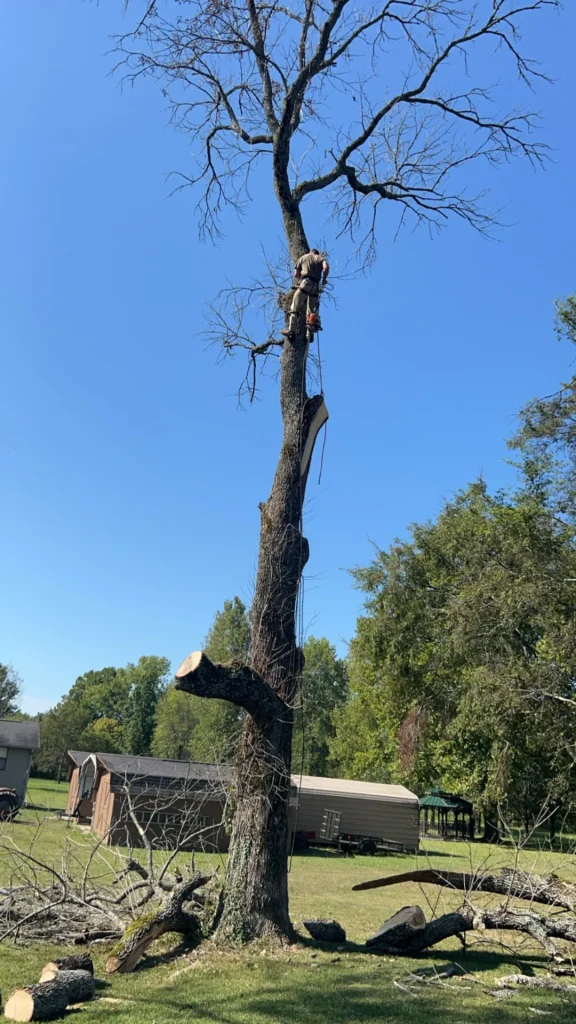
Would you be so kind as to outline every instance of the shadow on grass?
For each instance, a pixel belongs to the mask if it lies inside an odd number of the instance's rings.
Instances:
[[[504,1003],[496,1001],[485,984],[454,980],[439,986],[422,984],[413,995],[396,985],[406,983],[408,970],[414,970],[414,962],[400,958],[392,963],[374,958],[368,970],[342,963],[252,962],[236,965],[236,970],[195,976],[178,989],[165,986],[135,995],[135,1002],[147,1004],[150,1018],[159,1024],[183,1017],[198,1024],[215,1021],[221,1024],[321,1024],[401,1024],[447,1024],[493,1024],[496,1019],[505,1024],[532,1019],[527,1012],[528,1006],[545,1006],[556,1024],[573,1021],[573,1006],[553,993],[515,991]],[[499,954],[478,953],[467,957],[465,967],[472,972],[493,970],[497,966],[513,964],[517,968],[519,960]],[[440,969],[453,963],[450,956],[436,956]]]
[[[325,859],[352,860],[360,858],[364,861],[377,863],[383,861],[393,862],[399,860],[405,863],[407,857],[411,855],[386,851],[379,851],[373,855],[366,855],[351,853],[330,849],[310,849],[295,851],[295,856],[299,858]],[[459,853],[439,851],[430,851],[421,847],[416,856],[420,857],[425,856],[456,858],[466,856]]]

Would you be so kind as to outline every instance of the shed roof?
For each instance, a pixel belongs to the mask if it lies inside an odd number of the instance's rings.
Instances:
[[[420,806],[424,807],[463,811],[471,813],[473,809],[473,804],[458,795],[448,793],[437,787],[430,789],[424,796],[420,798]]]
[[[0,746],[30,750],[34,750],[39,749],[40,745],[39,727],[37,722],[30,722],[0,719]]]
[[[95,756],[104,768],[114,774],[153,779],[165,779],[227,782],[231,777],[231,769],[229,765],[223,764],[192,762],[163,759],[133,755],[123,755],[103,753],[97,753]]]
[[[74,761],[76,765],[81,766],[86,760],[90,756],[89,752],[69,750],[68,755],[70,759]]]
[[[330,796],[350,796],[360,799],[368,799],[407,804],[418,804],[418,797],[404,786],[335,778],[328,778],[303,775],[301,779],[301,793],[315,793]],[[300,787],[300,776],[293,776],[293,782]]]

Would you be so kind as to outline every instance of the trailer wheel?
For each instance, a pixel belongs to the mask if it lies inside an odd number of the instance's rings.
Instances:
[[[374,840],[369,839],[365,839],[360,843],[359,850],[360,855],[375,855],[377,851],[377,846]]]

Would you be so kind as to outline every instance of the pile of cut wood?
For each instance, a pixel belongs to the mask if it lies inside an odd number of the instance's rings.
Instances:
[[[4,1010],[4,1016],[9,1020],[22,1022],[51,1020],[61,1016],[67,1008],[92,999],[95,987],[93,961],[88,953],[65,957],[48,963],[43,969],[38,983],[14,991],[7,1001]]]

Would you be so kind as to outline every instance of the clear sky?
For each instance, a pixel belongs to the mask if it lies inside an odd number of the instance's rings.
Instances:
[[[268,496],[280,434],[276,388],[271,381],[255,407],[238,412],[235,397],[241,363],[218,364],[199,336],[204,308],[226,275],[240,281],[247,267],[258,274],[260,242],[274,245],[278,228],[273,204],[263,197],[242,224],[231,219],[226,239],[216,248],[198,243],[191,193],[168,199],[167,172],[189,169],[193,141],[169,128],[161,92],[151,84],[127,91],[110,75],[109,36],[121,28],[121,1],[3,0],[0,13],[2,99],[0,305],[1,354],[0,452],[3,499],[1,506],[0,662],[11,662],[24,679],[26,710],[37,711],[58,700],[82,671],[134,661],[142,654],[166,655],[176,664],[202,641],[216,609],[236,593],[249,604],[256,563],[260,501]],[[572,352],[555,341],[552,300],[576,288],[574,257],[576,136],[574,132],[576,8],[571,3],[560,16],[541,17],[525,32],[525,48],[537,54],[556,81],[531,100],[544,114],[542,134],[554,149],[554,164],[542,174],[517,161],[488,180],[510,226],[491,243],[455,222],[434,242],[422,231],[393,240],[392,224],[383,224],[379,261],[369,276],[336,284],[339,312],[327,310],[322,338],[325,389],[330,418],[321,484],[317,458],[309,483],[306,528],[313,552],[307,570],[305,621],[309,632],[329,637],[344,652],[362,602],[345,570],[371,559],[371,541],[385,547],[412,522],[436,515],[444,499],[482,472],[493,489],[511,480],[505,444],[519,407],[534,394],[548,394],[571,373]],[[345,241],[330,253],[336,270],[347,261]],[[471,183],[487,184],[479,167]]]

